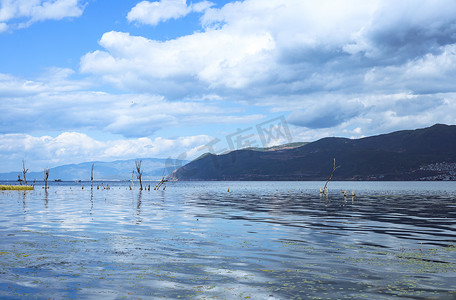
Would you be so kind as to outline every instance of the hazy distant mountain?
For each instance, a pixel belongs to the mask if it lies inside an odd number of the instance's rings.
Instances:
[[[90,180],[92,163],[94,164],[94,180],[129,180],[132,176],[132,172],[135,167],[135,159],[129,160],[120,160],[112,162],[88,162],[77,164],[64,165],[50,169],[49,176],[49,180],[52,181],[59,179],[64,181],[85,180]],[[186,164],[186,161],[177,161],[173,160],[173,165],[169,164],[166,159],[147,158],[137,159],[142,160],[143,178],[145,180],[154,180],[160,178],[164,175],[164,170],[166,169],[165,175],[171,173],[175,168],[174,164],[181,165]],[[43,171],[39,172],[30,172],[26,174],[27,181],[31,182],[35,179],[40,181],[43,180]],[[0,174],[0,180],[18,180],[19,169],[17,172],[3,173]]]
[[[337,137],[326,138],[294,148],[285,147],[263,151],[252,149],[237,150],[223,155],[206,154],[191,162],[175,171],[169,178],[175,180],[326,180],[332,169],[334,157],[340,167],[336,170],[333,180],[456,180],[456,126],[437,124],[431,127],[414,130],[407,130],[358,139],[336,138]]]

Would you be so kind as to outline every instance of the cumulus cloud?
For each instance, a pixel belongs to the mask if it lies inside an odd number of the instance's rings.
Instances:
[[[58,20],[69,17],[80,17],[84,11],[85,5],[81,0],[31,0],[0,0],[0,31],[5,30],[9,27],[16,28],[26,27],[37,21],[50,20]]]
[[[438,123],[455,124],[456,102],[456,93],[444,93],[421,95],[416,95],[407,93],[385,94],[373,94],[368,95],[361,94],[357,95],[330,95],[334,100],[322,98],[318,99],[307,99],[300,104],[295,105],[301,109],[292,112],[288,119],[294,140],[312,141],[326,136],[343,136],[355,138],[400,130],[422,128]]]
[[[202,12],[213,5],[212,2],[204,1],[189,5],[187,5],[186,0],[161,0],[156,2],[144,1],[139,3],[131,9],[127,16],[128,21],[151,25],[156,25],[161,22],[164,22],[170,19],[177,19],[183,17],[192,12]]]
[[[344,49],[351,53],[355,50],[355,52],[362,52],[366,57],[373,58],[379,64],[391,64],[402,63],[429,53],[436,53],[441,52],[441,47],[456,42],[456,37],[454,34],[456,27],[455,16],[453,12],[456,11],[456,2],[449,0],[427,1],[412,1],[408,0],[399,2],[389,0],[380,2],[376,10],[368,27],[362,28],[352,42],[346,45]]]
[[[41,83],[27,80],[22,80],[13,76],[8,74],[4,74],[0,73],[0,92],[3,97],[14,96],[16,97],[21,96],[30,95],[38,93],[43,90]]]
[[[318,101],[311,103],[303,110],[296,110],[291,113],[288,119],[288,123],[295,125],[302,126],[313,129],[334,127],[361,114],[364,109],[364,105],[359,101],[350,101],[330,99],[326,101]]]
[[[455,124],[456,96],[454,81],[456,73],[456,2],[452,0],[393,1],[375,0],[371,1],[357,0],[350,1],[250,0],[231,2],[217,9],[208,2],[189,4],[185,1],[163,0],[159,2],[142,1],[127,14],[130,22],[153,25],[182,17],[192,12],[201,12],[200,29],[191,34],[164,41],[117,31],[106,32],[99,38],[100,49],[88,52],[80,60],[80,74],[67,69],[50,69],[44,77],[29,80],[0,73],[0,101],[8,113],[0,118],[2,134],[52,129],[66,132],[92,130],[100,130],[133,139],[151,135],[161,128],[218,123],[255,123],[264,118],[264,112],[288,114],[295,140],[312,140],[318,137],[337,135],[356,137],[402,129],[428,126],[438,122]],[[0,16],[0,30],[8,30],[14,15],[21,15],[13,10],[4,10],[2,5]],[[98,91],[97,86],[115,87],[117,94]],[[22,13],[22,17],[35,21],[40,18]],[[75,75],[82,75],[91,80],[74,80]],[[17,1],[2,1],[12,8]],[[123,145],[110,151],[122,153]],[[44,1],[31,2],[45,8]],[[82,8],[80,2],[66,1]],[[58,15],[49,13],[46,18]]]
[[[417,59],[411,60],[403,64],[372,68],[365,74],[364,81],[367,86],[372,86],[385,91],[398,91],[407,90],[422,94],[426,94],[444,92],[456,92],[456,88],[451,79],[456,77],[456,44],[451,44],[440,48],[438,54],[428,53],[422,56]]]
[[[99,43],[108,51],[97,51],[86,54],[81,60],[81,72],[100,75],[106,81],[123,88],[134,90],[146,90],[150,92],[168,95],[173,99],[173,92],[180,96],[210,91],[218,87],[239,88],[246,87],[252,80],[258,80],[269,70],[268,61],[270,62],[268,50],[274,47],[274,43],[270,35],[266,33],[261,33],[249,35],[236,35],[214,31],[209,31],[179,38],[175,40],[164,42],[160,42],[120,32],[112,32],[104,33]]]
[[[448,60],[453,61],[451,52],[456,41],[456,16],[450,12],[456,11],[456,2],[449,0],[427,1],[351,1],[349,6],[345,1],[324,0],[320,1],[282,0],[247,0],[229,3],[222,7],[205,9],[201,21],[202,31],[163,42],[115,31],[104,33],[99,43],[104,49],[87,53],[81,60],[81,71],[87,74],[93,74],[116,87],[133,91],[160,94],[171,100],[185,97],[198,98],[205,94],[213,94],[225,98],[259,104],[271,97],[281,96],[281,101],[301,95],[313,93],[359,93],[382,89],[387,93],[398,93],[393,83],[390,92],[385,81],[375,79],[375,72],[388,72],[389,68],[397,69],[400,75],[413,72],[414,65],[445,55]],[[442,79],[442,74],[429,73],[419,78],[436,83]],[[405,86],[412,92],[421,93],[420,84]],[[445,76],[442,83],[450,87],[452,83]],[[154,7],[164,5],[168,2],[154,2]],[[451,64],[447,67],[449,74],[454,69]],[[152,2],[140,2],[146,5],[150,6]],[[182,8],[186,3],[179,1]],[[391,82],[398,77],[392,76]]]
[[[425,1],[351,1],[349,6],[345,1],[248,0],[229,3],[222,7],[206,9],[201,19],[202,31],[163,42],[119,32],[108,32],[99,40],[103,50],[88,53],[81,59],[81,71],[98,76],[113,85],[133,91],[147,91],[159,94],[172,101],[185,97],[198,98],[208,94],[233,101],[270,107],[273,112],[291,113],[288,119],[295,126],[321,134],[359,136],[407,128],[428,126],[438,122],[454,123],[455,106],[449,104],[454,101],[456,66],[456,14],[456,2],[449,0]]]
[[[49,70],[48,74],[39,80],[35,81],[23,80],[10,75],[0,74],[0,99],[3,108],[9,114],[3,114],[0,120],[0,133],[28,133],[47,130],[59,131],[84,130],[100,130],[129,137],[140,137],[153,135],[157,129],[189,125],[200,124],[252,122],[265,117],[259,114],[245,114],[237,109],[223,109],[223,100],[212,103],[198,100],[178,101],[167,101],[162,96],[147,94],[111,94],[104,92],[85,90],[91,87],[89,83],[70,79],[73,71],[66,69],[53,69]]]
[[[28,167],[34,171],[38,171],[44,168],[67,164],[98,160],[101,161],[110,161],[118,159],[130,159],[140,157],[157,157],[166,158],[170,156],[176,157],[182,153],[191,153],[212,139],[208,135],[186,136],[173,139],[167,139],[158,137],[154,139],[146,138],[100,141],[92,138],[85,134],[77,132],[64,132],[55,137],[47,136],[33,136],[26,134],[0,134],[0,158],[3,162],[1,172],[13,171],[18,169],[18,163],[22,159],[26,159]]]

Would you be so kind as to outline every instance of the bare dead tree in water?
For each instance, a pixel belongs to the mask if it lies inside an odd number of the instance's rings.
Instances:
[[[27,185],[26,174],[28,171],[29,170],[25,168],[25,162],[26,161],[22,160],[23,166],[23,175],[24,185]]]
[[[142,161],[140,159],[139,161],[135,161],[137,177],[138,181],[139,179],[140,185],[140,190],[143,190],[142,183],[142,176],[143,170],[141,170],[141,165]]]
[[[167,187],[164,185],[168,180],[165,179],[165,176],[163,176],[163,177],[157,184],[154,189],[154,190],[158,190],[163,184],[163,190]]]
[[[49,176],[49,169],[45,169],[44,172],[44,177],[45,187],[45,191],[47,188],[47,183]]]
[[[335,170],[341,166],[337,166],[336,168],[336,161],[334,157],[334,163],[332,171],[326,182],[324,187],[322,191],[320,188],[320,193],[323,194],[329,195],[328,194],[327,184],[329,183],[329,182],[333,177]]]
[[[165,184],[168,180],[165,179],[165,169],[163,172],[163,176],[162,178],[157,184],[154,188],[154,190],[159,190],[159,189],[163,184],[163,190],[167,189],[166,188]]]

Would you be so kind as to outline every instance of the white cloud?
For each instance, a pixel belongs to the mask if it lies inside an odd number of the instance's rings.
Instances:
[[[139,37],[131,36],[127,33],[109,32],[103,35],[99,43],[107,51],[95,51],[84,56],[81,62],[81,71],[97,74],[121,87],[133,89],[141,88],[137,82],[153,90],[156,86],[163,86],[162,81],[156,83],[156,79],[166,80],[171,90],[182,80],[198,81],[188,85],[203,89],[226,88],[245,88],[254,82],[269,85],[271,79],[277,80],[293,71],[282,65],[283,70],[278,70],[281,51],[291,51],[302,46],[313,46],[324,41],[333,41],[335,37],[341,39],[350,37],[351,30],[342,31],[340,27],[350,26],[357,30],[362,22],[353,20],[362,19],[365,23],[368,16],[363,15],[366,6],[364,1],[352,6],[357,9],[344,8],[348,13],[339,15],[340,22],[327,22],[328,18],[334,19],[331,10],[325,9],[331,4],[324,0],[316,9],[320,15],[315,15],[315,7],[304,1],[247,1],[228,4],[221,9],[207,9],[202,21],[207,30],[165,42],[161,42]]]
[[[321,138],[331,136],[342,136],[356,138],[407,129],[423,128],[437,123],[456,124],[456,93],[441,93],[426,95],[416,95],[407,93],[387,94],[377,94],[373,93],[369,95],[360,94],[356,95],[327,95],[328,99],[324,98],[311,99],[311,95],[296,106],[299,110],[291,114],[289,118],[290,130],[295,141],[314,141]],[[327,127],[326,123],[336,120],[333,126]],[[353,116],[339,119],[350,114]],[[331,97],[336,100],[329,99]]]
[[[135,148],[157,149],[157,144],[168,145],[171,141],[164,139],[151,144],[149,138],[139,139],[153,134],[160,128],[180,128],[192,125],[255,123],[264,118],[264,111],[291,113],[289,120],[293,123],[294,140],[312,140],[318,137],[340,135],[357,137],[408,128],[424,127],[438,122],[455,124],[456,28],[456,2],[451,0],[419,1],[355,1],[250,0],[231,2],[220,8],[214,8],[209,1],[189,4],[185,1],[165,1],[158,2],[142,1],[127,15],[130,22],[153,25],[194,12],[202,12],[201,31],[164,42],[119,31],[105,32],[99,42],[101,49],[87,53],[80,60],[80,72],[88,77],[82,81],[73,78],[79,75],[68,69],[50,69],[42,77],[31,80],[0,73],[0,99],[3,109],[9,112],[0,118],[0,133],[25,132],[29,134],[50,130],[64,132],[97,130],[121,135],[132,140],[124,140],[111,147],[78,137],[95,148],[77,150],[99,153],[103,148],[107,156],[138,154]],[[84,6],[76,1],[13,1],[3,1],[0,11],[0,31],[18,27],[20,22],[29,22],[66,15],[77,15],[77,7],[82,11]],[[116,87],[117,93],[100,92],[98,87],[106,84]],[[49,8],[58,2],[62,5]]]
[[[456,2],[449,0],[425,1],[389,1],[381,1],[373,16],[371,22],[359,31],[350,43],[344,46],[344,50],[351,54],[357,54],[368,58],[375,62],[378,66],[402,64],[408,61],[417,59],[429,53],[437,54],[443,46],[456,43],[456,38],[454,34],[456,30],[455,18]]]
[[[193,12],[198,12],[198,13],[206,11],[208,9],[214,5],[212,2],[208,1],[203,1],[196,3],[192,3],[191,7]]]
[[[270,52],[275,46],[271,36],[266,33],[247,35],[236,35],[229,32],[209,31],[179,38],[175,40],[164,42],[160,42],[115,31],[104,34],[100,41],[100,45],[104,47],[107,51],[96,51],[85,55],[81,60],[81,72],[100,75],[107,81],[121,87],[134,90],[138,88],[138,82],[143,82],[151,92],[170,93],[169,87],[173,88],[186,80],[193,81],[197,79],[196,86],[200,87],[200,83],[204,84],[203,88],[220,87],[239,88],[244,87],[254,80],[258,80],[269,71]],[[160,80],[165,80],[171,84],[163,86]]]
[[[0,8],[0,23],[0,33],[2,28],[6,29],[7,27],[18,28],[26,27],[37,21],[50,20],[58,20],[69,17],[80,17],[84,11],[85,5],[82,0],[47,0],[0,0],[1,7]]]
[[[156,25],[161,22],[164,22],[170,19],[177,19],[183,17],[192,12],[202,12],[213,5],[211,2],[205,1],[193,4],[189,6],[187,5],[186,0],[161,0],[156,2],[144,1],[139,3],[131,9],[127,16],[128,21],[151,25]]]
[[[37,171],[47,167],[52,167],[64,164],[78,163],[97,160],[104,161],[110,161],[118,159],[129,159],[141,157],[157,157],[166,158],[170,156],[177,157],[179,154],[193,151],[213,139],[206,135],[190,136],[186,136],[173,139],[157,138],[153,139],[147,138],[101,141],[96,140],[82,133],[76,132],[64,132],[55,137],[47,136],[41,136],[37,137],[25,134],[0,134],[0,158],[3,162],[0,172],[5,172],[17,170],[21,159],[26,159],[27,164],[32,171]]]
[[[58,0],[50,2],[51,1],[43,2],[38,6],[34,6],[32,9],[32,21],[45,20],[49,19],[54,20],[59,20],[68,17],[78,17],[82,15],[84,9],[84,5],[82,5],[80,0]]]
[[[13,76],[8,74],[4,74],[0,73],[0,93],[2,97],[15,96],[21,96],[35,94],[43,91],[43,87],[41,83],[27,80],[22,80]]]
[[[209,93],[233,101],[272,107],[271,111],[292,112],[290,119],[293,123],[310,127],[316,132],[352,134],[358,136],[401,129],[400,126],[426,126],[438,122],[442,111],[453,111],[454,107],[444,102],[454,98],[456,27],[455,2],[450,0],[426,1],[351,1],[349,5],[345,1],[257,0],[230,2],[220,9],[208,8],[200,20],[203,31],[163,42],[118,32],[107,32],[100,41],[103,50],[89,53],[81,59],[81,71],[93,74],[118,87],[134,91],[147,91],[163,95],[165,99],[200,98]],[[391,122],[387,125],[381,124],[381,115]],[[447,123],[454,123],[455,118],[445,117]],[[325,131],[319,127],[329,127]],[[430,103],[435,106],[421,104]]]
[[[417,59],[411,60],[403,64],[391,66],[373,68],[366,73],[364,79],[366,85],[373,86],[386,91],[399,91],[403,90],[410,91],[415,91],[426,94],[432,93],[451,92],[456,92],[456,87],[453,83],[452,79],[456,77],[456,44],[451,44],[440,48],[440,53],[437,54],[429,53]]]
[[[348,2],[331,0],[313,1],[289,0],[248,0],[229,3],[222,7],[205,9],[201,19],[202,31],[164,42],[114,31],[105,33],[99,43],[104,49],[87,53],[81,60],[81,71],[98,76],[114,86],[131,91],[157,93],[168,99],[199,98],[206,94],[214,94],[224,98],[260,103],[266,98],[278,95],[291,96],[316,92],[360,92],[367,89],[363,82],[364,76],[376,68],[395,67],[430,54],[437,54],[449,45],[456,43],[455,17],[447,11],[456,5],[453,1],[441,0],[434,6],[434,2],[425,1],[417,7],[419,14],[410,13],[415,2],[353,1]],[[167,2],[140,2],[148,7],[167,7]],[[179,4],[182,9],[186,4],[179,0]],[[369,89],[378,87],[369,85]]]
[[[167,101],[161,96],[146,94],[112,94],[101,92],[83,90],[90,88],[90,84],[84,81],[71,80],[72,71],[67,69],[50,69],[47,75],[36,81],[29,81],[20,79],[10,75],[0,74],[0,99],[3,108],[9,114],[3,114],[0,120],[1,128],[0,133],[33,132],[47,130],[60,131],[81,130],[100,130],[129,137],[140,137],[153,135],[158,129],[190,125],[243,123],[261,119],[264,115],[256,114],[245,114],[242,107],[226,109],[223,101],[211,102],[198,100],[176,101]]]
[[[361,114],[365,107],[358,99],[350,100],[344,99],[341,101],[336,99],[324,99],[327,101],[316,101],[306,106],[304,110],[297,110],[292,112],[287,121],[292,124],[309,128],[327,128],[334,127],[347,121]]]

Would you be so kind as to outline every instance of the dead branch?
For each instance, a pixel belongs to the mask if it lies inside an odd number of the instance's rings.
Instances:
[[[91,189],[93,189],[93,178],[94,178],[93,174],[94,164],[92,164],[91,171]]]
[[[336,161],[334,157],[334,163],[332,171],[325,184],[323,190],[320,190],[320,192],[327,195],[328,194],[327,185],[329,182],[333,177],[335,170],[341,166],[337,166],[336,168]]]
[[[154,190],[158,190],[161,186],[165,184],[165,182],[169,181],[165,179],[165,176],[162,177],[162,178],[157,184],[154,188]],[[164,189],[166,188],[164,185]]]
[[[26,174],[28,171],[29,170],[25,168],[25,162],[26,161],[22,160],[23,166],[23,171],[24,185],[27,185]]]
[[[140,159],[139,161],[135,161],[137,177],[138,181],[139,179],[140,185],[140,190],[143,190],[142,183],[142,176],[143,170],[141,170],[141,165],[142,161]]]

